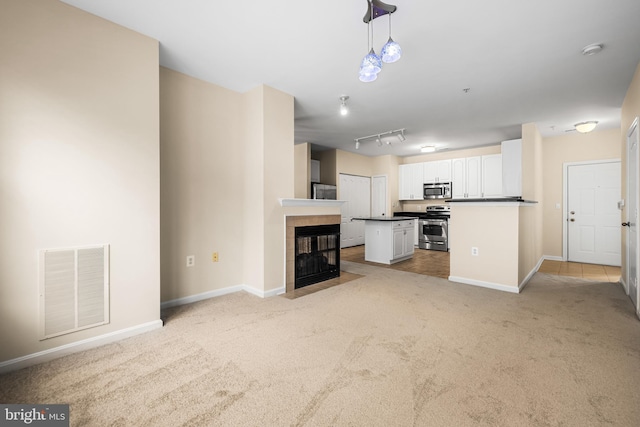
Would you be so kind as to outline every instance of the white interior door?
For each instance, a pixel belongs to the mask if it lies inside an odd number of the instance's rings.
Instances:
[[[621,266],[621,251],[620,212],[617,204],[621,197],[621,170],[619,161],[574,165],[567,166],[567,214],[568,224],[567,228],[568,256],[568,261]]]
[[[387,177],[383,175],[380,175],[371,177],[371,217],[382,216],[387,216]]]
[[[340,174],[340,195],[339,199],[345,201],[341,209],[341,248],[365,244],[365,226],[364,221],[352,221],[353,218],[371,216],[371,178],[344,174]]]
[[[627,138],[627,217],[625,222],[627,226],[627,257],[626,282],[628,286],[629,295],[633,303],[637,313],[640,315],[638,288],[638,265],[640,255],[638,251],[639,239],[637,228],[639,216],[638,209],[638,168],[639,158],[638,147],[640,140],[638,130],[638,119],[636,118],[629,131]]]

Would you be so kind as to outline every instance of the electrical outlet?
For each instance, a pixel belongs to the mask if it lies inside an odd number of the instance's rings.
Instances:
[[[193,267],[195,264],[195,256],[193,255],[191,255],[186,257],[186,266],[189,267]]]
[[[218,252],[213,252],[212,257],[212,261],[214,262],[218,262],[219,260]]]
[[[472,256],[478,256],[479,254],[479,252],[478,247],[473,247],[472,246],[471,251]]]

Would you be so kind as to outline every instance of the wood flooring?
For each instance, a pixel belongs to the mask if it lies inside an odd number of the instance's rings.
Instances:
[[[341,260],[349,261],[389,268],[448,279],[449,275],[449,252],[416,249],[412,259],[389,265],[364,261],[364,245],[341,249]],[[590,280],[609,282],[619,282],[621,274],[621,267],[558,261],[544,260],[538,271],[544,273],[565,276],[578,277]]]

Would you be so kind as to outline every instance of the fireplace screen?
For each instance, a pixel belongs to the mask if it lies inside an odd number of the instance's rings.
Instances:
[[[340,276],[340,254],[339,250],[340,224],[333,224],[331,225],[321,225],[301,227],[295,227],[295,288],[299,288]]]

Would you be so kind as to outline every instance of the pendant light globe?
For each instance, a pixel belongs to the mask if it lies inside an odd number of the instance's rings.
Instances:
[[[375,52],[372,48],[369,52],[363,59],[360,66],[360,74],[376,74],[380,72],[382,68],[382,60]]]
[[[386,63],[393,63],[397,61],[401,58],[402,52],[400,45],[396,42],[390,37],[389,37],[388,41],[383,47],[381,51],[381,60]]]
[[[359,75],[359,80],[363,82],[371,82],[376,80],[378,75],[376,74],[378,73],[362,73],[362,71]]]

